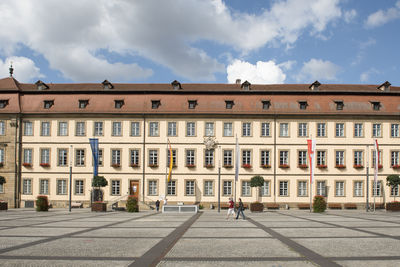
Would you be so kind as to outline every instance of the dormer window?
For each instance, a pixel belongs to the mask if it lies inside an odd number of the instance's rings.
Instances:
[[[262,100],[263,109],[266,110],[268,110],[270,108],[271,104],[270,100]]]
[[[251,83],[246,80],[246,81],[242,83],[241,88],[246,91],[249,91],[250,89]]]
[[[6,107],[9,103],[9,101],[7,98],[6,100],[4,99],[2,100],[0,100],[0,108],[2,109]]]
[[[390,86],[391,86],[390,82],[387,81],[385,82],[379,86],[378,87],[379,90],[383,91],[387,92],[385,91],[390,91]]]
[[[44,100],[44,109],[50,109],[54,104],[54,100]]]
[[[115,102],[115,108],[117,109],[121,109],[124,104],[124,100],[114,100]]]
[[[88,106],[89,100],[79,100],[79,109],[83,109],[86,108],[87,104]]]
[[[226,105],[226,109],[232,109],[234,104],[234,101],[230,100],[227,100],[225,101]]]
[[[188,108],[191,109],[195,109],[195,108],[197,105],[197,100],[188,100]]]
[[[103,89],[108,90],[112,89],[114,88],[113,84],[108,81],[109,80],[105,80],[102,82],[103,88]]]
[[[344,102],[340,100],[335,100],[337,101],[334,101],[336,105],[336,110],[343,110],[344,106]]]
[[[178,90],[182,89],[181,83],[180,83],[176,80],[174,80],[171,84],[174,90]]]
[[[151,101],[152,103],[152,109],[158,109],[158,108],[161,104],[160,100],[153,100]]]
[[[309,88],[313,91],[317,91],[319,90],[319,86],[322,84],[320,83],[316,80],[316,81],[309,86]]]
[[[373,110],[377,111],[380,110],[381,105],[380,102],[376,101],[371,101],[372,106]]]
[[[39,80],[34,84],[36,85],[38,90],[45,90],[49,88],[49,86],[45,84],[45,83],[40,80]]]
[[[299,105],[299,108],[302,110],[306,110],[307,106],[308,106],[307,101],[298,101]]]

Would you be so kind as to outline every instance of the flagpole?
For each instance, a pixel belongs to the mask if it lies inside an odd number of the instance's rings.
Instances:
[[[164,199],[168,198],[167,197],[168,190],[167,192],[168,184],[168,152],[169,154],[168,145],[168,139],[167,137],[166,146],[166,150],[167,154],[166,161],[165,169],[166,167],[165,178],[165,192]]]
[[[366,212],[370,211],[369,210],[369,145],[367,145],[366,160],[367,160],[366,173]]]
[[[235,175],[234,192],[234,201],[236,204],[236,186],[239,174],[239,156],[240,152],[238,140],[237,135],[236,133],[236,154],[235,171]]]

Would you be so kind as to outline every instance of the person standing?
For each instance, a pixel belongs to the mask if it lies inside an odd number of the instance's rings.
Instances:
[[[240,212],[242,215],[243,220],[245,220],[245,216],[243,210],[244,210],[244,206],[242,201],[240,197],[239,199],[239,203],[238,208],[236,219],[236,220],[239,218]]]
[[[228,220],[230,215],[232,214],[232,218],[233,218],[235,214],[234,209],[234,203],[232,198],[229,198],[229,206],[226,219]]]
[[[160,202],[157,198],[157,201],[155,203],[156,207],[156,211],[159,212]]]

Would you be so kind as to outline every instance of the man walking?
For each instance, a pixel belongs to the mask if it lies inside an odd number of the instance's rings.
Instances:
[[[243,220],[245,220],[245,216],[243,210],[244,210],[244,206],[242,201],[240,197],[239,199],[239,203],[238,208],[236,219],[236,221],[239,217],[240,212],[242,215]]]

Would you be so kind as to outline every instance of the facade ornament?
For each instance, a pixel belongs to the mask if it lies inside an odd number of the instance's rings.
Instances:
[[[204,143],[206,147],[207,150],[212,149],[216,147],[218,143],[219,142],[217,142],[215,137],[205,137],[204,139]]]

